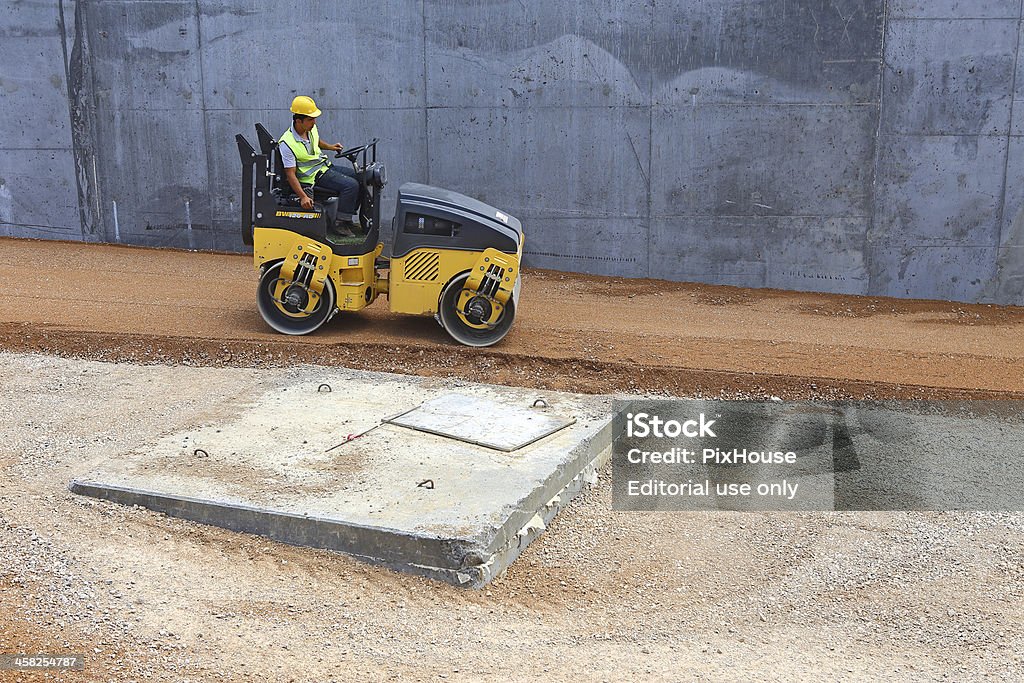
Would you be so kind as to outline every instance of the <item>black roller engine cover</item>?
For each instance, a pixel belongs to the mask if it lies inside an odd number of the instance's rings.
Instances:
[[[405,183],[399,189],[394,224],[393,258],[400,258],[416,248],[427,247],[476,251],[492,248],[508,253],[516,253],[522,240],[522,226],[518,219],[494,207],[467,196],[441,188],[415,183]]]

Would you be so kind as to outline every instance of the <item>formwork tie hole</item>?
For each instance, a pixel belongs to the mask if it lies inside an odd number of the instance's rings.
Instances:
[[[328,393],[332,392],[332,387],[328,384],[324,383],[320,384],[317,390],[318,393]]]

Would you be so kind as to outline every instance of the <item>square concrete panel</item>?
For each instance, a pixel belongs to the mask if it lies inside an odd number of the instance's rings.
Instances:
[[[841,294],[863,295],[867,293],[869,278],[865,257],[866,237],[870,223],[868,217],[852,218],[778,217],[772,238],[764,247],[767,265],[765,286],[773,288],[801,291],[817,291]]]
[[[71,490],[123,503],[143,505],[165,513],[291,543],[342,551],[362,560],[466,586],[480,587],[501,573],[606,461],[611,446],[610,399],[465,383],[458,393],[511,409],[572,418],[575,422],[529,445],[508,453],[381,422],[397,409],[412,408],[448,392],[429,379],[341,370],[325,374],[322,368],[302,368],[265,383],[257,394],[227,398],[197,421],[80,472]],[[549,407],[530,407],[542,396]],[[325,383],[335,390],[320,392],[317,387]]]
[[[61,34],[56,30],[55,10],[48,14],[45,26],[14,26],[0,32],[4,55],[4,68],[0,76],[0,97],[3,103],[3,114],[0,118],[0,146],[7,150],[20,149],[61,148],[70,149],[72,143],[70,129],[69,109]]]
[[[206,136],[206,150],[209,161],[209,178],[208,187],[211,206],[211,220],[218,233],[227,230],[239,247],[242,246],[240,225],[241,164],[234,135],[242,133],[256,150],[259,146],[255,133],[254,123],[260,122],[274,135],[279,135],[291,121],[286,110],[221,110],[207,112],[204,121]],[[324,116],[324,129],[330,129],[332,116]],[[230,239],[226,243],[223,237],[217,237],[220,244],[230,244]]]
[[[644,218],[590,218],[580,219],[558,218],[530,218],[523,223],[525,237],[524,260],[527,268],[542,268],[610,276],[644,277],[648,273],[648,220]]]
[[[873,158],[872,138],[878,109],[868,106],[752,106],[710,105],[675,109],[655,108],[653,115],[652,208],[653,216],[766,216],[789,215],[824,216],[864,216],[869,214]]]
[[[883,135],[878,138],[878,155],[875,198],[875,217],[871,240],[882,243],[947,245],[996,247],[998,238],[1007,139],[984,136],[905,136]]]
[[[286,114],[294,95],[311,95],[321,109],[424,107],[423,17],[420,3],[395,0],[313,3],[260,3],[259,8],[244,0],[222,0],[200,3],[206,106],[212,109],[279,109]]]
[[[1010,137],[1005,195],[1002,207],[1002,220],[995,278],[990,289],[990,300],[1007,304],[1024,305],[1024,138]]]
[[[656,5],[653,29],[654,100],[656,104],[759,103],[877,103],[882,37],[882,3],[878,0],[844,0],[826,3],[788,2],[784,0],[728,0],[716,2],[660,2]]]
[[[81,239],[82,233],[76,184],[74,159],[71,150],[17,150],[0,153],[0,236],[43,237],[65,239]]]
[[[1018,37],[1017,50],[1018,62],[1014,82],[1015,87],[1013,97],[1014,102],[1012,107],[1010,129],[1010,134],[1014,136],[1024,136],[1024,71],[1019,62],[1020,50],[1020,46],[1024,44],[1024,21],[1021,21]]]
[[[1016,20],[939,20],[933,21],[893,20],[888,22],[881,116],[881,133],[968,135],[1006,135],[1009,128],[1018,29]]]
[[[999,247],[1024,246],[1024,138],[1016,137],[1010,137],[1009,142],[1006,171],[1005,192],[1001,209],[1002,221],[1000,228]]]
[[[553,3],[540,0],[502,0],[485,3],[472,3],[429,0],[425,3],[428,100],[429,106],[501,106],[506,107],[643,105],[650,101],[650,34],[654,0],[590,0],[574,3]]]
[[[986,289],[985,300],[1011,305],[1024,306],[1024,244],[1016,244],[999,248],[997,255],[996,270],[995,277],[990,287]]]
[[[637,218],[647,214],[648,188],[649,109],[645,108],[557,108],[529,109],[429,109],[430,183],[464,193],[508,211],[525,222],[533,218]]]
[[[651,276],[672,280],[712,282],[735,285],[850,294],[865,294],[868,286],[868,275],[864,260],[864,248],[868,219],[792,217],[754,218],[731,217],[727,218],[675,218],[654,220],[651,240]]]
[[[937,246],[908,244],[900,246],[878,243],[868,249],[871,278],[868,294],[875,296],[884,296],[937,299],[970,302],[976,302],[984,298],[986,286],[994,276],[997,255],[995,247]]]
[[[199,49],[199,33],[195,2],[179,2],[165,1],[139,2],[119,0],[89,4],[87,25],[89,49],[92,62],[94,98],[99,110],[198,110],[203,106]]]
[[[777,221],[772,218],[726,217],[674,217],[652,219],[650,243],[650,277],[670,280],[732,285],[746,287],[765,287],[767,282],[766,246],[777,231]]]
[[[198,232],[207,232],[210,224],[207,146],[193,144],[197,132],[204,129],[204,114],[199,111],[127,111],[100,112],[96,122],[98,139],[109,142],[97,148],[97,166],[100,172],[104,239],[156,246],[200,248],[204,239]],[[156,158],[152,150],[165,150]]]
[[[517,451],[573,424],[576,418],[565,418],[539,410],[548,406],[541,398],[530,407],[512,405],[489,398],[452,393],[429,399],[413,409],[386,419],[388,423],[473,444],[506,452]]]
[[[998,18],[1019,18],[1021,6],[1019,0],[887,0],[888,18],[945,19]]]

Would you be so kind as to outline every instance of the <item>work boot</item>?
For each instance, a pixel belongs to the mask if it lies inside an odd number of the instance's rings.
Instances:
[[[357,236],[357,231],[362,227],[350,220],[340,218],[336,220],[332,233],[337,236],[346,237],[353,237]]]

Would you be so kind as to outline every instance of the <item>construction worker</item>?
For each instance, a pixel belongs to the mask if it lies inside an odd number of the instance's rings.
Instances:
[[[315,121],[322,113],[312,98],[305,96],[298,96],[293,99],[290,109],[293,115],[293,125],[281,135],[279,148],[287,182],[300,200],[302,208],[308,210],[313,207],[312,188],[316,187],[338,195],[338,211],[341,216],[350,217],[356,212],[359,195],[359,185],[349,164],[332,165],[321,150],[340,151],[344,148],[341,144],[329,144],[320,139]]]

